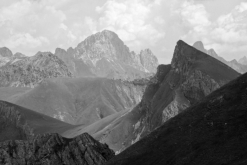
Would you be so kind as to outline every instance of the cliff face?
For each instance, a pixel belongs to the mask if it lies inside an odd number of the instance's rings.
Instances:
[[[158,65],[158,60],[149,49],[142,51],[138,54],[131,52],[127,46],[123,42],[115,33],[107,30],[103,31],[90,36],[80,43],[78,45],[75,49],[71,48],[66,51],[62,49],[58,48],[55,54],[65,61],[66,64],[72,69],[74,74],[78,76],[85,76],[85,74],[89,76],[105,77],[117,79],[132,80],[138,78],[146,77],[156,72],[156,69]],[[87,69],[82,74],[78,69],[82,66]]]
[[[167,164],[174,165],[180,165],[189,164],[193,165],[224,164],[247,164],[247,159],[244,155],[247,153],[246,144],[247,132],[246,134],[247,123],[246,119],[247,115],[246,111],[247,101],[246,103],[247,74],[245,74],[240,77],[223,86],[206,97],[196,104],[193,105],[175,117],[166,122],[147,136],[131,146],[108,162],[107,165],[113,165],[117,164],[126,165],[154,165],[152,164],[161,165]]]
[[[78,165],[102,165],[114,156],[114,152],[108,148],[107,144],[102,144],[93,139],[91,136],[86,133],[72,139],[68,139],[64,138],[57,134],[47,134],[35,136],[32,140],[27,141],[19,140],[6,141],[0,143],[0,164],[13,165],[20,164],[18,165],[35,164],[48,165],[46,164],[55,165],[62,165],[60,164],[69,165],[73,164]]]
[[[120,152],[151,132],[159,127],[165,122],[178,114],[188,107],[203,99],[206,96],[231,80],[239,76],[240,74],[221,62],[206,54],[188,45],[182,41],[178,41],[174,54],[171,65],[160,65],[155,76],[150,81],[144,93],[141,103],[136,106],[133,110],[109,124],[102,132],[95,134],[95,137],[101,141],[107,143],[116,151]]]
[[[64,62],[56,56],[50,53],[42,53],[40,52],[34,56],[30,57],[20,57],[23,59],[14,59],[6,64],[0,68],[0,86],[5,87],[5,86],[18,87],[33,87],[43,80],[44,79],[48,78],[61,77],[72,77],[71,73]]]

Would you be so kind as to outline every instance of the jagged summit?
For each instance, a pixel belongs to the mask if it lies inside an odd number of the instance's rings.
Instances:
[[[150,49],[143,50],[138,54],[130,50],[119,37],[116,33],[108,30],[104,30],[88,37],[74,48],[70,48],[66,51],[61,49],[56,49],[55,54],[65,61],[69,68],[73,68],[74,74],[80,77],[85,75],[78,73],[80,68],[78,63],[83,63],[84,68],[88,68],[90,72],[87,72],[88,75],[92,75],[98,77],[105,77],[117,79],[122,79],[126,80],[150,76],[150,75],[155,73],[158,65],[158,61],[154,54],[152,53]],[[67,57],[72,57],[70,59]]]

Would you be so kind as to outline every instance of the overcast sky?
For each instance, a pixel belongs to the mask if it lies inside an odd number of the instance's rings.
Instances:
[[[146,48],[150,48],[158,58],[160,63],[170,63],[176,42],[181,39],[190,44],[198,40],[203,41],[207,49],[214,48],[218,54],[228,60],[237,59],[247,55],[247,0],[89,0],[0,0],[0,47],[6,46],[14,52],[20,52],[30,56],[35,54],[38,51],[49,51],[54,52],[55,48],[60,47],[66,49],[69,47],[74,47],[88,36],[99,31],[106,29],[116,32],[131,50],[138,52],[142,49]]]

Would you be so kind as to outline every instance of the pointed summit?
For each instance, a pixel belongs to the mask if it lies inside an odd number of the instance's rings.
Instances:
[[[130,51],[130,50],[119,37],[116,33],[108,30],[104,30],[88,37],[74,48],[69,48],[66,52],[60,49],[56,49],[55,53],[58,57],[62,58],[69,67],[72,68],[76,75],[84,75],[79,73],[78,73],[80,66],[78,65],[83,65],[84,70],[89,70],[92,75],[98,77],[104,77],[116,79],[132,80],[138,78],[142,78],[147,77],[155,73],[158,65],[158,61],[150,49],[146,49],[139,54]]]

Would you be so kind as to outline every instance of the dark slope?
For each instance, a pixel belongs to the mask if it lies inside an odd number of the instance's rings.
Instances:
[[[0,101],[0,141],[11,140],[24,140],[29,139],[33,137],[33,135],[47,133],[61,133],[68,129],[75,127],[71,125],[60,121],[50,117],[19,106],[4,101]]]
[[[18,105],[22,106],[58,119],[72,124],[82,124],[84,127],[97,121],[105,117],[120,111],[125,110],[132,108],[140,102],[145,88],[146,84],[139,84],[136,82],[129,82],[118,80],[113,80],[102,78],[74,78],[72,79],[62,78],[59,79],[52,79],[44,81],[37,86],[33,89],[25,93],[20,94],[16,96],[8,98],[10,99],[8,100]]]
[[[108,148],[107,144],[102,144],[93,139],[89,134],[83,134],[72,139],[68,139],[64,138],[57,134],[46,134],[44,135],[39,135],[31,140],[27,141],[19,140],[11,141],[7,141],[0,143],[0,164],[17,165],[35,164],[44,165],[72,165],[101,165],[114,156],[114,152]]]
[[[130,164],[133,165],[161,165],[165,164],[176,165],[188,164],[192,165],[225,164],[238,165],[243,164],[247,164],[247,140],[246,142],[247,134],[247,113],[246,109],[247,105],[247,74],[246,74],[229,83],[211,94],[200,102],[189,108],[182,113],[171,119],[165,123],[159,128],[117,156],[107,163],[109,165],[113,164],[124,165]]]
[[[182,112],[183,110],[199,101],[209,94],[223,85],[241,75],[223,63],[208,55],[196,49],[182,41],[178,41],[174,54],[171,65],[160,65],[158,68],[157,73],[150,81],[144,93],[141,103],[137,105],[134,109],[110,122],[101,130],[96,133],[94,137],[104,143],[106,143],[113,149],[118,152],[120,152],[151,132],[163,124],[164,122]]]

